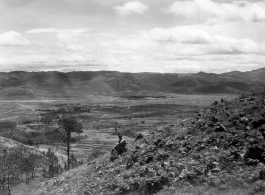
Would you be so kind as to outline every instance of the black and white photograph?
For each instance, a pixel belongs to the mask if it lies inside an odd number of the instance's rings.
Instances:
[[[0,195],[265,195],[265,0],[0,0]]]

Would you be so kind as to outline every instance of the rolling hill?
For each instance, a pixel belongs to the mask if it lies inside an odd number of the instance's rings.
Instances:
[[[60,72],[31,72],[17,71],[6,73],[0,73],[0,99],[34,99],[53,98],[84,97],[88,94],[94,92],[101,92],[105,93],[147,91],[182,93],[200,93],[204,94],[223,93],[239,93],[252,91],[263,90],[265,86],[265,68],[260,69],[247,72],[243,72],[235,71],[221,74],[207,73],[201,72],[194,74],[186,74],[168,73],[164,74],[156,73],[126,73],[113,71],[81,72],[70,72],[66,73]]]

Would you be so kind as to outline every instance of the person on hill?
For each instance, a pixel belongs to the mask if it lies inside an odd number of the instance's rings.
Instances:
[[[123,137],[121,133],[119,133],[118,136],[119,140],[118,141],[115,145],[112,151],[112,152],[116,151],[119,155],[122,154],[122,153],[127,151],[127,146],[126,148],[127,143],[125,139],[123,139]]]
[[[118,135],[119,141],[118,139],[118,143],[123,143],[121,142],[125,141],[122,136],[123,136],[120,132]]]

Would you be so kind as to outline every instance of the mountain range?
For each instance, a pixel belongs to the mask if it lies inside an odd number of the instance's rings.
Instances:
[[[238,93],[263,90],[265,87],[265,68],[255,70],[246,72],[235,71],[219,74],[202,72],[191,74],[167,73],[129,73],[113,71],[100,71],[94,72],[90,71],[84,72],[79,71],[66,73],[53,71],[49,72],[26,72],[22,71],[4,72],[0,72],[0,99],[30,99],[59,98],[84,97],[90,93],[98,92],[105,93],[128,92],[150,91],[159,92],[194,94]]]

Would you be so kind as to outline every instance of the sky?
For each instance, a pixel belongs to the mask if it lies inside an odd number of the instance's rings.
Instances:
[[[27,71],[95,71],[102,70],[128,72],[192,73],[202,71],[207,72],[220,73],[237,70],[242,71],[248,71],[264,67],[265,63],[265,0],[250,0],[246,1],[234,0],[107,0],[0,0],[0,71],[5,72],[20,70]]]

